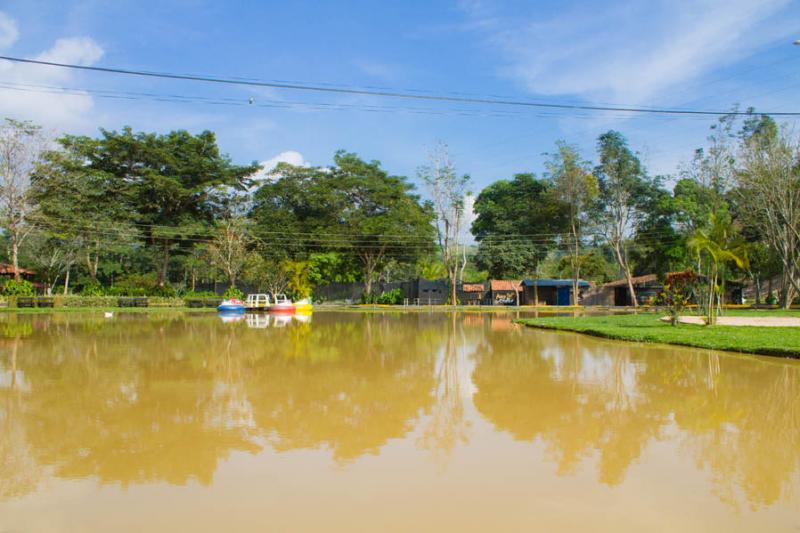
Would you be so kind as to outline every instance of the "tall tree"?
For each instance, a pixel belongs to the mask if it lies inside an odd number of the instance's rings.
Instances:
[[[47,140],[40,127],[28,122],[21,122],[7,118],[0,127],[0,224],[9,236],[11,261],[16,282],[21,280],[19,268],[19,248],[33,228],[28,219],[32,206],[30,194],[30,181],[31,175],[42,160],[43,155],[47,148]]]
[[[239,275],[245,267],[248,259],[248,249],[252,241],[247,229],[246,220],[241,216],[231,216],[216,222],[212,241],[206,245],[207,255],[211,263],[225,274],[231,287],[235,287]]]
[[[597,180],[590,170],[589,164],[581,158],[576,148],[560,140],[557,144],[557,151],[550,156],[550,160],[546,163],[548,174],[554,185],[554,198],[566,206],[567,212],[568,230],[566,239],[570,252],[570,269],[572,273],[573,284],[572,291],[572,305],[578,305],[579,284],[581,263],[581,249],[583,229],[587,222],[590,208],[598,193],[598,185]]]
[[[457,305],[457,288],[458,276],[461,271],[461,262],[466,259],[461,247],[466,245],[462,240],[465,221],[465,197],[469,191],[469,175],[458,176],[449,154],[449,149],[445,143],[439,142],[429,154],[429,163],[418,168],[418,176],[425,184],[432,200],[436,224],[437,240],[449,281],[451,306]]]
[[[780,259],[783,279],[780,303],[782,307],[789,308],[796,293],[800,295],[800,142],[785,131],[778,132],[774,129],[765,126],[760,134],[755,133],[743,139],[741,148],[740,167],[737,177],[738,186],[737,193],[743,206],[742,211],[749,214],[747,221],[757,228]]]
[[[596,169],[600,187],[599,200],[600,204],[599,223],[622,273],[626,280],[632,303],[634,307],[638,305],[632,279],[632,270],[628,257],[628,243],[643,215],[639,201],[645,181],[645,172],[638,158],[627,145],[627,141],[619,132],[610,131],[601,135],[598,140],[598,152],[600,163]]]
[[[378,273],[392,262],[415,263],[417,258],[431,250],[433,239],[432,214],[429,206],[422,203],[405,177],[389,175],[376,161],[365,162],[353,154],[340,151],[334,157],[334,166],[324,168],[279,166],[280,177],[263,184],[256,193],[251,215],[255,223],[255,231],[261,241],[284,250],[288,257],[295,261],[306,260],[313,254],[326,251],[350,257],[360,264],[366,293],[370,295]],[[314,271],[312,261],[311,278]]]
[[[476,262],[479,267],[487,270],[492,278],[517,278],[537,275],[539,263],[556,243],[556,235],[566,229],[567,215],[566,203],[553,200],[553,183],[546,180],[539,180],[532,174],[516,174],[512,180],[499,180],[484,188],[478,195],[473,207],[476,217],[472,225],[472,233],[479,244]]]
[[[104,171],[129,184],[133,191],[133,203],[145,243],[158,250],[157,261],[158,285],[163,286],[167,281],[170,258],[173,248],[188,247],[207,231],[227,199],[231,189],[244,189],[248,177],[258,169],[257,165],[243,166],[232,165],[228,157],[220,153],[214,133],[205,130],[196,136],[181,130],[162,135],[151,133],[135,133],[128,127],[119,132],[103,130],[99,146],[91,161],[92,168]]]
[[[100,147],[99,141],[86,137],[65,136],[57,140],[61,149],[48,151],[44,156],[44,160],[32,177],[31,194],[36,206],[31,218],[51,236],[69,242],[78,249],[83,263],[91,280],[97,281],[98,268],[102,258],[116,252],[133,241],[137,234],[131,207],[130,185],[107,172],[92,168],[91,163]]]

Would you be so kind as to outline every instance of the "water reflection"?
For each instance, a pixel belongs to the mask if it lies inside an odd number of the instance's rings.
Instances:
[[[735,507],[752,509],[786,503],[797,507],[800,469],[800,366],[794,362],[722,355],[711,352],[606,342],[579,336],[526,330],[513,324],[510,315],[419,313],[378,315],[318,313],[311,320],[265,315],[247,315],[235,323],[204,315],[120,315],[112,320],[77,315],[3,316],[0,364],[0,502],[39,491],[47,479],[89,479],[125,487],[152,482],[213,484],[216,471],[236,452],[276,461],[286,452],[305,449],[324,456],[333,466],[346,469],[362,458],[375,457],[393,469],[390,448],[411,444],[414,453],[427,454],[439,475],[457,471],[468,477],[478,466],[456,466],[452,460],[461,449],[479,448],[487,465],[506,452],[506,440],[523,444],[560,478],[576,478],[588,464],[597,485],[622,487],[634,466],[653,463],[650,453],[659,443],[671,462],[690,457],[694,470],[710,479],[709,497]]]

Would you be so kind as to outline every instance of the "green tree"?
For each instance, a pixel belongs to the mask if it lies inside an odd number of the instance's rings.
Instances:
[[[572,297],[573,306],[578,304],[581,247],[583,230],[588,221],[591,206],[598,193],[598,181],[590,171],[588,162],[582,160],[576,148],[560,140],[557,144],[557,152],[552,154],[547,165],[549,175],[554,185],[554,197],[567,207],[568,221],[567,243],[569,247],[571,256],[571,269],[573,278]]]
[[[264,244],[281,248],[294,260],[307,260],[313,253],[334,252],[351,257],[360,264],[366,292],[370,294],[377,276],[390,262],[415,263],[417,258],[431,251],[433,242],[432,212],[428,204],[423,204],[406,178],[388,174],[377,161],[365,162],[353,154],[340,151],[334,157],[335,166],[327,168],[295,167],[279,164],[280,178],[264,183],[256,193],[251,216],[255,223],[255,232]]]
[[[553,186],[550,181],[537,179],[533,174],[516,174],[512,180],[499,180],[484,188],[478,195],[473,207],[476,217],[471,229],[479,245],[476,260],[477,266],[487,270],[492,278],[518,278],[530,275],[536,276],[539,263],[556,243],[556,234],[564,230],[567,219],[566,203],[553,200]]]
[[[643,216],[641,197],[646,185],[646,173],[637,155],[629,148],[627,141],[619,132],[610,131],[601,135],[598,140],[598,151],[600,163],[595,171],[599,181],[599,224],[613,252],[620,269],[626,280],[631,300],[634,306],[638,306],[632,279],[632,269],[628,255],[628,244],[631,237],[636,231]]]
[[[726,264],[732,263],[745,270],[748,265],[745,246],[741,238],[736,235],[729,218],[721,214],[711,214],[707,227],[696,231],[689,240],[689,246],[697,252],[700,258],[706,262],[706,274],[708,289],[705,303],[707,324],[712,325],[716,323],[716,319],[722,304],[721,295],[724,290],[724,283],[721,287],[720,282],[724,282]]]
[[[108,173],[131,188],[132,203],[145,244],[158,251],[156,258],[158,284],[162,286],[168,281],[168,271],[173,248],[191,248],[198,238],[204,235],[229,198],[231,189],[242,189],[246,184],[247,178],[257,170],[257,165],[243,166],[233,165],[228,157],[221,154],[217,145],[215,135],[208,130],[195,135],[181,130],[162,135],[153,133],[134,132],[128,127],[119,132],[103,130],[98,149],[93,153],[89,163],[92,169]]]
[[[131,202],[131,189],[128,183],[105,171],[92,168],[92,162],[101,147],[99,141],[86,137],[65,136],[57,140],[61,149],[46,152],[44,160],[31,179],[31,194],[36,206],[31,218],[51,237],[70,243],[76,249],[91,281],[96,282],[101,259],[119,252],[131,244],[137,234]]]

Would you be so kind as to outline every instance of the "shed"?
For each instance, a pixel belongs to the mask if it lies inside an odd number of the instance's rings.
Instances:
[[[573,279],[527,279],[522,282],[524,289],[523,300],[527,305],[542,305],[567,306],[572,304],[572,297]],[[578,286],[579,292],[577,301],[579,302],[583,291],[591,288],[591,284],[584,280],[578,280]]]
[[[483,283],[465,283],[461,285],[460,298],[462,304],[469,305],[480,305],[484,298],[486,289]]]
[[[519,305],[522,288],[522,282],[518,280],[490,280],[489,285],[489,289],[487,297],[489,305]]]

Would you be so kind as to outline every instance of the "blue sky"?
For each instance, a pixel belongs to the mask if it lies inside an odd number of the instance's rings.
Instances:
[[[447,1],[364,2],[74,1],[3,0],[0,4],[0,54],[102,66],[362,87],[376,87],[446,94],[495,95],[542,102],[600,103],[727,110],[735,103],[763,110],[800,111],[800,47],[790,44],[800,36],[800,3],[786,0],[734,0],[609,2],[589,1],[529,2]],[[459,171],[473,176],[475,193],[488,183],[521,172],[542,172],[542,158],[560,138],[576,144],[593,160],[596,135],[612,127],[624,133],[653,173],[672,174],[704,140],[713,119],[546,111],[402,101],[361,96],[341,96],[82,73],[0,62],[0,115],[37,121],[55,132],[95,134],[99,128],[115,129],[128,125],[141,130],[210,129],[217,132],[220,145],[237,162],[288,160],[295,163],[328,164],[335,150],[342,148],[382,162],[391,172],[412,176],[437,140],[448,142]],[[152,97],[118,98],[120,92],[201,97],[237,105],[153,101]]]

